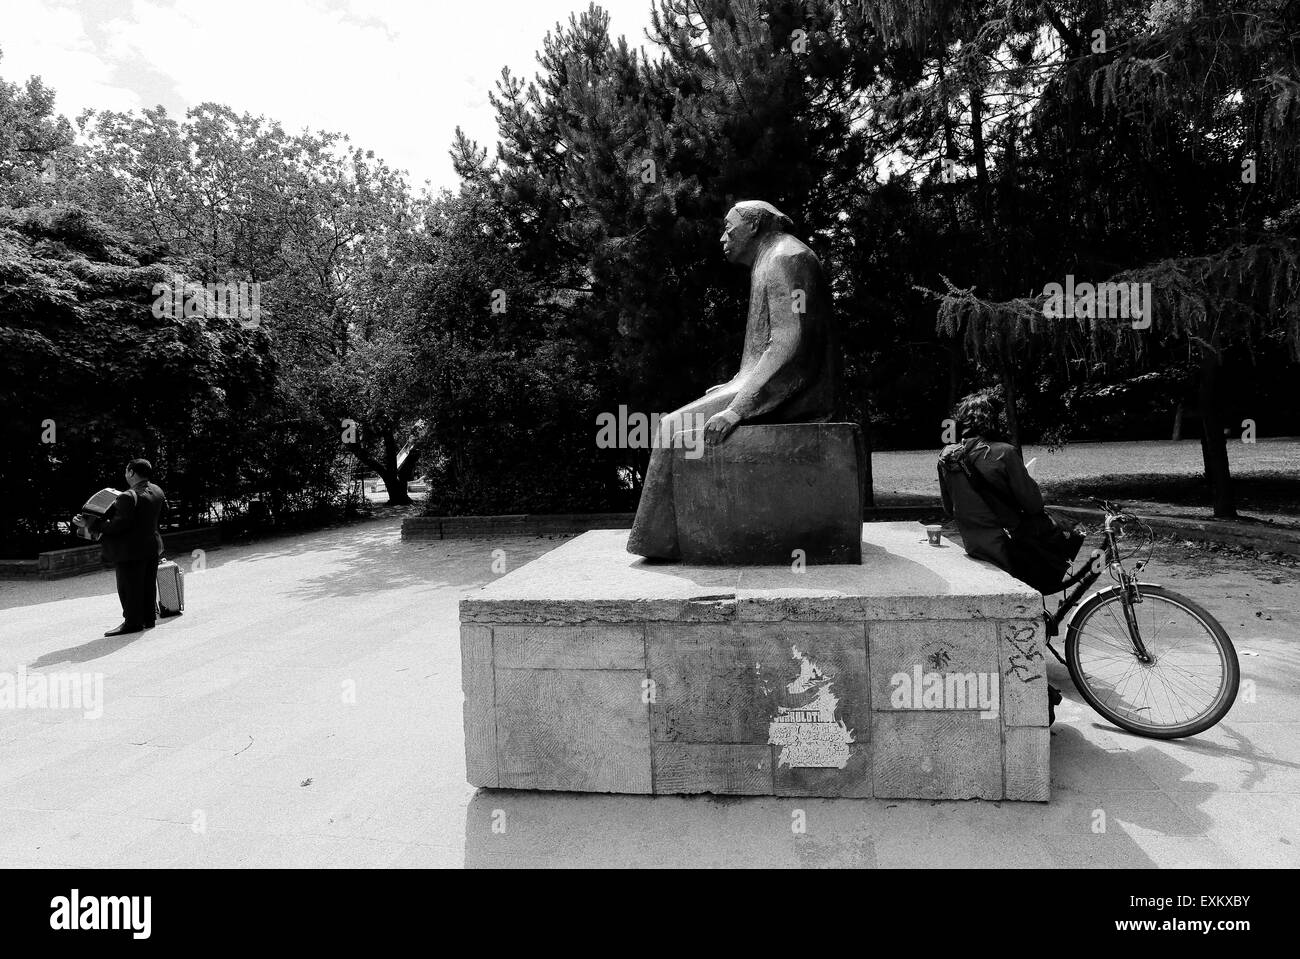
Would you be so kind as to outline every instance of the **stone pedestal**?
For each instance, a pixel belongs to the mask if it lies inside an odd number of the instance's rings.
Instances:
[[[797,555],[809,563],[859,563],[863,501],[862,446],[858,427],[847,422],[741,426],[720,446],[706,448],[698,434],[691,442],[674,444],[672,458],[673,498],[681,560],[688,564],[787,564]]]
[[[730,568],[647,563],[626,553],[621,531],[591,531],[492,583],[460,606],[468,779],[475,786],[610,792],[1048,800],[1049,750],[1043,628],[1038,595],[996,568],[970,559],[952,542],[932,548],[916,523],[878,523],[862,528],[862,564]]]

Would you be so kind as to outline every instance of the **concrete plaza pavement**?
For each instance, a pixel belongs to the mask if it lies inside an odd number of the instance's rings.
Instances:
[[[0,582],[0,674],[89,674],[102,677],[102,716],[87,718],[85,709],[0,708],[0,866],[393,866],[971,866],[1279,867],[1300,865],[1300,579],[1296,569],[1169,547],[1158,551],[1149,577],[1198,599],[1221,619],[1241,653],[1242,677],[1255,685],[1220,726],[1194,739],[1160,743],[1119,732],[1081,703],[1063,667],[1049,660],[1049,676],[1066,693],[1052,733],[1052,800],[1049,804],[712,797],[641,797],[475,790],[464,782],[457,602],[494,578],[494,560],[512,570],[561,542],[531,538],[402,543],[397,517],[215,550],[186,578],[186,614],[141,635],[102,638],[119,619],[111,571],[59,581]]]

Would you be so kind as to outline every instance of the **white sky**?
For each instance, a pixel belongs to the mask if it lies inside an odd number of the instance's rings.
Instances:
[[[457,124],[494,155],[496,139],[495,117],[487,97],[504,65],[530,81],[538,70],[534,55],[549,28],[587,6],[586,0],[263,0],[0,0],[0,78],[19,83],[36,74],[57,91],[56,108],[71,120],[84,108],[134,110],[161,104],[178,119],[188,107],[210,100],[281,122],[289,131],[305,127],[343,132],[396,167],[407,169],[413,186],[452,187],[457,182],[447,155]],[[649,47],[644,34],[653,0],[602,0],[614,39],[623,34],[632,47]]]

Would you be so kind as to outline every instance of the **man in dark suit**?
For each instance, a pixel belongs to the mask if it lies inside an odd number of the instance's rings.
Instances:
[[[156,615],[156,576],[163,545],[158,529],[159,517],[166,503],[163,491],[152,482],[153,470],[151,463],[143,459],[132,459],[126,468],[125,478],[128,488],[117,497],[114,510],[102,529],[102,545],[104,558],[115,565],[117,589],[123,612],[123,624],[104,634],[111,637],[154,628]]]

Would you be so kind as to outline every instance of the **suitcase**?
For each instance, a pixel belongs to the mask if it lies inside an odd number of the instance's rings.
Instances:
[[[175,562],[164,560],[159,565],[157,571],[158,603],[160,617],[164,618],[181,615],[184,610],[184,573]]]

